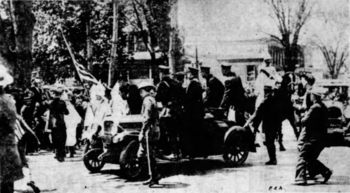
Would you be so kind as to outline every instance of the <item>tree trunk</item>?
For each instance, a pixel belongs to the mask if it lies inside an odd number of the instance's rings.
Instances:
[[[289,46],[285,47],[285,65],[284,67],[286,72],[289,71],[295,72],[294,71],[296,67],[296,64],[298,64],[298,50],[297,46]]]
[[[115,81],[114,75],[115,76],[114,72],[115,68],[118,68],[116,60],[117,60],[117,49],[118,31],[118,0],[113,0],[113,32],[112,43],[111,54],[111,58],[109,67],[108,80],[108,86],[111,87],[114,85]]]
[[[30,83],[30,77],[31,67],[31,56],[33,31],[35,22],[35,18],[32,12],[32,0],[25,0],[27,1],[19,0],[11,0],[11,13],[13,20],[13,26],[16,46],[15,49],[16,58],[14,70],[16,85],[20,87],[27,87]]]
[[[174,30],[172,30],[170,31],[169,40],[169,49],[168,53],[169,59],[170,72],[173,73],[175,73],[176,69],[175,70],[176,64],[175,56],[174,53],[174,49],[175,35]]]
[[[90,70],[92,69],[92,63],[93,49],[91,35],[91,1],[87,1],[85,7],[86,5],[86,9],[85,20],[86,31],[87,45],[86,49],[87,63],[87,69]]]

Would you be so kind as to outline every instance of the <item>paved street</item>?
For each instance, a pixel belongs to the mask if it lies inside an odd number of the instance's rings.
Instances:
[[[289,124],[284,124],[285,144],[287,151],[277,153],[278,166],[265,166],[264,164],[268,159],[265,147],[259,147],[257,153],[251,153],[243,166],[235,168],[226,168],[220,156],[214,156],[207,159],[199,159],[192,161],[184,161],[176,164],[172,163],[165,163],[160,166],[161,171],[165,178],[160,181],[161,185],[155,188],[150,189],[146,186],[143,186],[141,182],[129,182],[119,177],[119,166],[107,164],[100,173],[95,174],[91,174],[85,168],[81,159],[81,154],[74,158],[67,158],[66,162],[60,163],[55,160],[52,153],[48,154],[43,153],[35,156],[29,156],[32,173],[32,178],[40,189],[44,192],[57,192],[64,193],[75,192],[79,193],[88,192],[94,193],[101,192],[137,192],[145,191],[150,192],[202,192],[268,192],[345,192],[350,191],[350,167],[348,167],[350,151],[347,147],[338,147],[328,148],[320,155],[320,160],[332,169],[334,173],[328,184],[324,185],[310,181],[308,182],[312,185],[302,186],[293,185],[297,155],[296,142]],[[14,185],[18,192],[24,192],[20,190],[20,181]]]

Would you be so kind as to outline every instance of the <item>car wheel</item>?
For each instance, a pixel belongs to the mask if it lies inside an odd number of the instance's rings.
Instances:
[[[144,174],[144,172],[146,168],[147,163],[145,159],[138,159],[137,157],[137,153],[139,146],[139,145],[138,141],[134,140],[133,140],[124,148],[120,155],[120,167],[121,171],[125,178],[129,179],[130,180],[135,180],[141,178]]]
[[[234,148],[233,148],[228,152],[223,155],[223,157],[225,161],[230,167],[239,166],[243,164],[246,160],[248,156],[249,152],[248,150],[243,150],[238,147]]]
[[[224,151],[223,156],[224,160],[230,167],[242,165],[246,160],[248,156],[249,152],[249,150],[246,136],[245,131],[239,128],[234,128],[229,132],[225,138]]]
[[[100,155],[103,153],[102,149],[100,149],[90,150],[90,143],[87,139],[85,145],[85,147],[83,152],[84,154],[83,161],[85,166],[90,172],[95,173],[100,171],[103,167],[105,163],[103,160],[99,160],[98,157]]]

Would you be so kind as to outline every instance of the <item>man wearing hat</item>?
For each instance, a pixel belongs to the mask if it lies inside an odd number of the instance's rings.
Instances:
[[[272,59],[270,55],[269,54],[264,58],[265,66],[261,66],[258,76],[255,82],[255,89],[257,96],[258,96],[255,104],[255,108],[259,108],[258,107],[263,100],[266,95],[271,92],[277,78],[280,77],[277,72],[274,66],[271,66]]]
[[[144,119],[143,124],[139,136],[139,143],[140,141],[139,149],[136,156],[140,159],[147,157],[148,169],[150,177],[148,181],[144,182],[144,185],[148,185],[150,187],[156,184],[159,184],[160,176],[157,172],[156,164],[153,155],[154,144],[158,141],[160,136],[159,123],[159,116],[157,108],[156,100],[150,93],[155,92],[156,88],[150,83],[146,82],[142,82],[138,87],[139,88],[140,94],[143,99],[142,108],[141,113]]]
[[[55,158],[60,162],[64,162],[65,152],[65,147],[67,135],[66,132],[66,126],[64,118],[64,115],[68,115],[69,113],[66,103],[62,100],[61,101],[61,96],[63,92],[63,88],[58,87],[53,90],[54,98],[50,104],[49,106],[50,112],[50,122],[52,129],[52,139],[54,147],[56,150],[56,154]]]
[[[285,109],[284,102],[284,96],[280,88],[280,82],[277,82],[274,87],[273,91],[266,96],[254,113],[245,124],[243,127],[248,128],[249,124],[252,123],[255,130],[257,130],[262,121],[262,130],[265,135],[265,143],[269,157],[269,161],[264,164],[269,165],[276,165],[277,163],[276,154],[275,141],[278,133],[281,129],[282,125],[282,122],[285,118],[284,113]]]
[[[311,101],[307,98],[311,95],[308,94],[311,89],[312,91],[313,86],[315,82],[315,80],[314,76],[310,73],[304,73],[300,75],[301,83],[306,91],[305,96],[304,94],[305,98],[303,102],[302,106],[300,110],[306,110],[307,108],[307,101]]]
[[[305,115],[302,120],[303,127],[300,134],[298,141],[299,156],[298,163],[296,169],[296,176],[295,181],[298,183],[307,184],[307,178],[306,174],[308,170],[310,179],[321,173],[324,178],[323,183],[326,183],[332,175],[332,171],[323,164],[317,159],[320,154],[324,148],[326,144],[327,130],[328,121],[327,110],[326,106],[321,102],[322,92],[323,92],[321,88],[314,88],[309,91],[309,97],[307,97],[308,103],[307,101],[308,106],[307,111]]]
[[[32,100],[33,104],[38,103],[41,105],[42,103],[42,97],[43,93],[40,87],[41,81],[42,80],[37,79],[33,79],[32,82],[32,87],[30,89],[33,93]]]
[[[199,81],[198,76],[199,70],[193,67],[189,67],[189,78],[190,82],[186,91],[185,96],[184,102],[185,130],[185,135],[184,133],[186,148],[187,152],[183,152],[189,156],[193,156],[197,153],[202,153],[194,151],[197,150],[204,149],[197,146],[200,144],[202,126],[204,117],[204,109],[202,95],[202,87]]]
[[[161,123],[163,127],[162,132],[166,133],[170,143],[170,154],[168,158],[172,159],[179,155],[179,147],[177,138],[182,121],[180,118],[182,113],[182,87],[180,83],[170,77],[170,67],[162,65],[159,66],[160,72],[160,76],[161,80],[157,88],[157,93],[155,97],[156,101],[161,103],[163,107],[161,114]]]
[[[224,91],[224,86],[221,82],[220,80],[213,76],[210,72],[210,67],[208,66],[201,66],[201,70],[202,76],[206,81],[207,83],[206,96],[204,100],[204,106],[208,108],[209,107],[217,108],[219,107],[223,97]]]
[[[232,107],[235,112],[235,120],[238,125],[242,125],[245,123],[245,119],[244,115],[246,99],[245,92],[242,82],[240,77],[238,76],[233,72],[231,72],[231,65],[229,64],[222,64],[221,68],[224,76],[229,77],[229,79],[225,81],[225,89],[222,101],[220,107],[226,110],[227,112]]]

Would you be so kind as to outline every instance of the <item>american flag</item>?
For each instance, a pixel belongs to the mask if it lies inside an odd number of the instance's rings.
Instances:
[[[96,84],[100,83],[99,82],[91,73],[87,71],[87,70],[83,65],[78,63],[75,59],[74,55],[65,37],[62,30],[61,29],[62,36],[66,44],[68,50],[70,54],[73,61],[73,63],[80,79],[81,81],[84,80],[92,82]]]
[[[76,59],[73,59],[73,62],[79,77],[82,80],[84,80],[96,83],[97,84],[99,83],[97,79],[89,72],[86,69],[83,65],[78,63],[78,62],[74,60]]]

